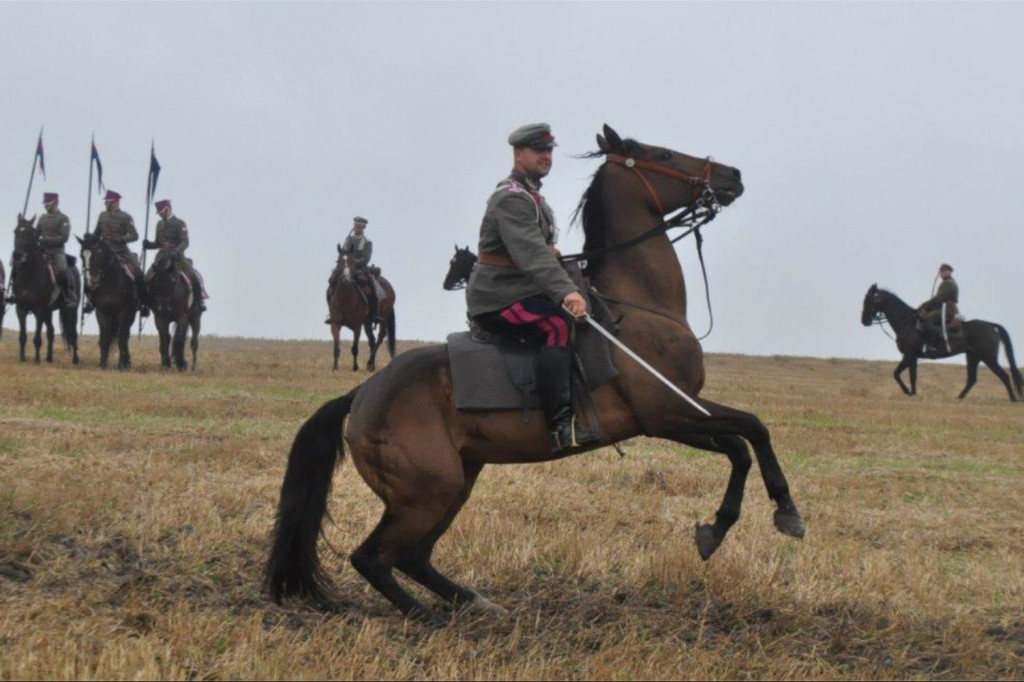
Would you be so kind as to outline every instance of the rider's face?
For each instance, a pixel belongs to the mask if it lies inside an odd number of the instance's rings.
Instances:
[[[551,170],[553,161],[551,149],[535,149],[528,147],[519,147],[514,150],[515,169],[530,177],[538,179],[545,177]]]

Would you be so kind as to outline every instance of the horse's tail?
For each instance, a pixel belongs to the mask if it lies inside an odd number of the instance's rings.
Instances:
[[[265,586],[274,600],[279,602],[283,597],[297,595],[311,598],[325,605],[331,602],[333,583],[321,567],[317,552],[317,542],[321,532],[333,475],[339,454],[344,455],[342,439],[343,426],[359,387],[346,395],[327,402],[301,427],[292,445],[281,493],[270,556],[265,569]]]
[[[388,350],[392,359],[394,358],[396,350],[396,338],[395,334],[396,324],[396,316],[394,308],[392,307],[388,314],[387,321]]]
[[[1009,363],[1014,385],[1019,396],[1024,398],[1024,377],[1017,366],[1013,352],[1012,342],[1006,329],[1002,326],[998,324],[994,324],[1002,340]]]

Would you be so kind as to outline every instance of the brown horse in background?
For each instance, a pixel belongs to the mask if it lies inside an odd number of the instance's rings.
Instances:
[[[328,292],[329,317],[333,342],[333,370],[337,371],[340,352],[340,331],[343,326],[349,328],[353,334],[351,353],[353,358],[353,371],[358,371],[358,348],[361,329],[365,329],[370,353],[367,369],[372,372],[376,369],[375,359],[378,349],[387,338],[390,357],[395,358],[395,293],[389,282],[383,277],[377,277],[386,294],[383,300],[378,301],[379,318],[384,321],[375,338],[374,323],[371,317],[367,290],[372,284],[362,282],[357,268],[348,256],[342,253],[339,244],[337,264],[331,279],[333,283]]]
[[[382,371],[346,395],[326,403],[301,428],[293,444],[282,489],[272,550],[267,566],[266,584],[274,599],[302,594],[325,606],[333,605],[333,586],[319,564],[317,546],[347,416],[351,415],[345,436],[358,472],[385,504],[383,518],[350,559],[357,571],[406,615],[441,624],[443,619],[405,590],[393,574],[395,568],[449,602],[488,612],[504,612],[474,591],[445,578],[430,562],[434,548],[467,500],[479,475],[486,464],[534,463],[553,459],[544,421],[538,414],[525,425],[519,409],[476,413],[455,410],[447,347],[436,345],[403,353]],[[739,171],[731,167],[626,139],[606,125],[596,155],[606,157],[580,204],[587,251],[602,254],[589,260],[587,273],[598,290],[619,304],[642,301],[643,307],[620,308],[619,338],[679,387],[696,397],[705,382],[702,348],[686,321],[686,289],[681,265],[665,231],[657,228],[666,214],[703,201],[727,206],[744,192]],[[699,398],[710,417],[690,406],[615,347],[611,358],[620,375],[591,393],[600,426],[610,444],[644,434],[727,455],[733,468],[714,524],[697,525],[696,542],[701,557],[710,558],[738,517],[751,460],[746,441],[753,447],[769,497],[776,503],[775,527],[784,534],[802,538],[804,526],[772,446],[768,430],[756,416]]]

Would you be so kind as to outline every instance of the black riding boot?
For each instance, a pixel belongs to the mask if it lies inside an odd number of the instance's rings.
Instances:
[[[380,325],[381,323],[379,312],[379,303],[375,294],[371,294],[368,298],[370,319],[372,324]]]
[[[74,271],[69,268],[65,273],[64,302],[66,308],[77,308],[79,302],[78,297],[78,289],[76,275]]]
[[[586,446],[600,442],[600,437],[595,433],[579,428],[574,428],[571,385],[572,358],[571,349],[552,346],[545,346],[540,350],[537,361],[537,386],[552,441],[553,452],[557,453],[575,446]]]
[[[150,311],[146,303],[146,298],[145,281],[141,275],[135,279],[139,304],[139,314],[141,318],[145,318],[150,315]]]

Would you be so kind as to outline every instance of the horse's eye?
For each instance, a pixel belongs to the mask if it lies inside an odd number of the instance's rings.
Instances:
[[[660,155],[660,159],[663,160],[670,160],[672,156],[671,152],[667,151],[665,151]]]

